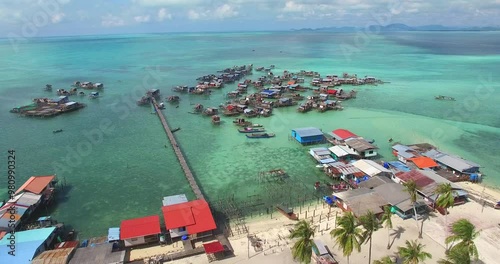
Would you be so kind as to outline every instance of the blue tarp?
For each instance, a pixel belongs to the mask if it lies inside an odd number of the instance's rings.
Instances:
[[[407,172],[411,170],[409,167],[408,167],[403,163],[399,161],[392,161],[388,162],[385,162],[384,165],[385,168],[385,163],[386,163],[392,167],[400,171]]]

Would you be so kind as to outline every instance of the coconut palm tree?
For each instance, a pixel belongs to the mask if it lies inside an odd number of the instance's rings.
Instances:
[[[311,226],[310,222],[302,220],[295,224],[294,228],[289,237],[293,239],[298,239],[295,243],[292,248],[292,254],[294,259],[304,263],[310,263],[311,259],[313,242],[312,237],[314,236],[315,228]]]
[[[463,248],[456,248],[456,249],[448,251],[446,254],[446,259],[442,259],[438,260],[438,264],[470,264],[471,262],[470,257],[468,253],[468,251]]]
[[[358,227],[357,220],[351,212],[347,212],[338,220],[338,227],[332,230],[330,234],[335,240],[339,248],[343,250],[343,255],[347,257],[347,260],[349,264],[349,258],[355,248],[359,253],[361,250],[361,243],[363,242],[362,229]]]
[[[395,263],[390,256],[386,256],[384,257],[379,260],[376,260],[372,263],[375,264],[393,264]]]
[[[452,224],[451,232],[452,230],[452,235],[448,236],[445,240],[446,244],[459,241],[457,244],[450,248],[450,252],[453,251],[458,251],[454,254],[459,254],[458,250],[459,251],[462,250],[466,252],[470,259],[477,260],[479,255],[478,254],[477,248],[473,240],[479,236],[479,231],[475,231],[475,227],[468,219],[460,219]]]
[[[415,181],[414,180],[410,180],[404,183],[403,183],[406,192],[408,192],[411,201],[413,206],[414,214],[418,232],[419,236],[419,238],[422,238],[421,232],[420,232],[418,224],[417,213],[416,209],[417,191],[417,186]]]
[[[405,264],[417,264],[422,261],[426,260],[428,258],[432,258],[432,255],[430,253],[423,251],[424,245],[419,243],[418,242],[417,240],[413,241],[408,241],[408,240],[404,243],[406,243],[406,247],[398,247],[398,253],[400,257],[401,257],[403,261],[402,263]]]
[[[360,217],[360,222],[364,229],[363,234],[362,232],[363,239],[367,244],[369,241],[369,253],[368,264],[372,263],[371,262],[372,244],[372,234],[380,228],[380,223],[378,219],[375,214],[371,211],[368,211],[366,214]]]
[[[449,207],[453,207],[454,203],[454,195],[455,191],[452,188],[450,183],[442,183],[437,186],[437,188],[435,192],[438,196],[437,201],[436,199],[435,205],[444,208],[445,214],[445,236],[447,236],[447,217],[448,211],[447,211]]]
[[[385,228],[387,228],[388,234],[388,240],[387,249],[390,249],[390,231],[393,227],[392,220],[392,216],[393,214],[391,210],[391,206],[387,205],[385,206],[384,207],[384,212],[383,212],[381,220],[382,224],[384,224]]]

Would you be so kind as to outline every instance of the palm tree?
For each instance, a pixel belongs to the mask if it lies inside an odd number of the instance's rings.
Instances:
[[[388,235],[388,240],[387,249],[390,249],[390,231],[393,227],[392,220],[392,216],[393,214],[391,210],[391,206],[387,205],[385,206],[384,207],[384,211],[382,215],[381,221],[385,226],[386,229],[387,227]]]
[[[393,264],[395,263],[390,256],[387,256],[383,257],[383,258],[379,260],[376,260],[372,263],[375,264]]]
[[[471,262],[470,257],[467,250],[466,250],[462,248],[456,248],[456,249],[448,251],[446,254],[446,259],[442,259],[438,260],[438,264],[470,264]]]
[[[371,262],[372,244],[372,234],[380,228],[380,223],[376,216],[372,211],[368,211],[366,214],[360,217],[360,222],[364,229],[362,236],[363,236],[363,240],[367,243],[369,242],[369,253],[368,264],[372,263]]]
[[[356,219],[351,212],[347,212],[338,220],[338,227],[332,230],[330,234],[335,240],[339,248],[343,250],[343,255],[347,257],[347,260],[349,264],[349,258],[355,248],[359,253],[361,250],[361,243],[363,242],[362,229],[358,227]]]
[[[406,247],[398,247],[398,253],[400,257],[401,257],[403,261],[402,263],[405,264],[417,264],[422,261],[423,261],[428,258],[432,258],[432,255],[430,253],[423,251],[424,245],[419,243],[418,242],[417,240],[413,241],[408,241],[408,240],[404,243],[406,243]]]
[[[295,243],[292,248],[292,254],[294,259],[304,263],[310,263],[311,259],[313,242],[312,238],[314,235],[315,230],[308,221],[302,220],[295,224],[294,228],[290,235],[290,238],[294,238],[299,239]]]
[[[417,191],[417,186],[415,181],[414,180],[410,180],[404,183],[403,183],[406,192],[408,192],[411,201],[413,206],[414,214],[418,232],[419,234],[419,238],[422,238],[421,232],[420,232],[418,224],[417,213],[416,209]]]
[[[478,237],[479,231],[475,231],[475,227],[468,219],[460,219],[452,224],[451,230],[453,234],[445,239],[446,244],[459,241],[459,243],[451,247],[450,252],[455,251],[454,254],[459,254],[459,251],[465,251],[471,260],[472,259],[477,260],[479,255],[478,254],[477,248],[473,240]]]
[[[447,236],[447,216],[448,212],[447,210],[448,208],[453,206],[454,204],[454,195],[455,191],[452,188],[450,183],[442,183],[437,186],[437,188],[435,192],[438,196],[438,197],[435,203],[438,206],[444,208],[445,212],[445,236]]]

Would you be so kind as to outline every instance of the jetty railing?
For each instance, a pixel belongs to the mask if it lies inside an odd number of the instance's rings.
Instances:
[[[187,162],[168,124],[165,117],[159,108],[156,100],[152,97],[152,103],[156,112],[169,139],[176,155],[187,179],[189,183],[191,188],[198,199],[205,199],[199,187],[196,182],[193,174],[187,163]]]

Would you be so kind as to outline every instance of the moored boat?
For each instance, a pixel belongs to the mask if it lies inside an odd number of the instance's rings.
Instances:
[[[265,132],[265,129],[263,128],[258,128],[246,127],[242,129],[237,130],[241,133],[252,133],[261,132]]]
[[[500,201],[499,201],[495,204],[494,209],[500,209]]]
[[[215,125],[220,125],[221,121],[219,116],[217,115],[213,115],[212,118],[212,123]]]
[[[249,138],[270,138],[275,136],[275,134],[273,133],[250,133],[252,134],[247,134],[246,137]]]
[[[288,218],[288,219],[297,221],[298,219],[297,215],[294,214],[292,209],[287,208],[278,205],[277,207],[276,205],[276,209],[281,213]]]

